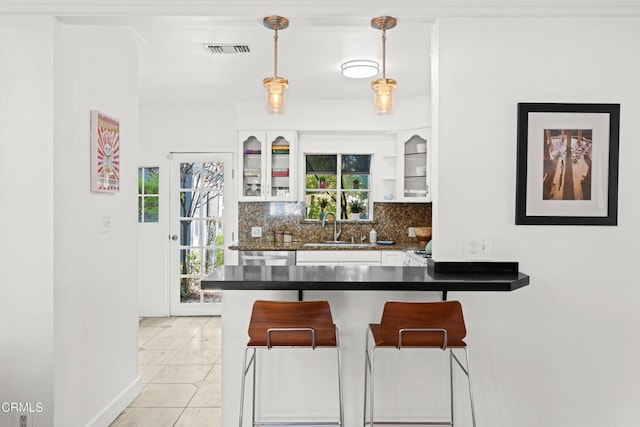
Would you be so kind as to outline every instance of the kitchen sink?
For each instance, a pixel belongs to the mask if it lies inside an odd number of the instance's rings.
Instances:
[[[328,241],[324,242],[320,242],[316,243],[314,242],[308,243],[304,243],[302,247],[365,247],[372,246],[368,243],[353,243],[346,241]]]

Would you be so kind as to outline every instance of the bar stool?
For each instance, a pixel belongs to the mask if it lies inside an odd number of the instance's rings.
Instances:
[[[364,425],[399,424],[441,424],[454,425],[453,392],[453,361],[455,360],[468,379],[469,397],[471,406],[472,426],[476,426],[474,406],[469,367],[469,358],[466,344],[463,340],[466,334],[466,330],[461,305],[458,301],[430,302],[395,302],[387,301],[384,306],[381,320],[379,324],[370,324],[367,330],[365,358],[365,380]],[[449,422],[404,422],[374,421],[374,350],[394,348],[399,350],[410,348],[433,349],[449,350],[449,363],[451,419]],[[465,361],[464,365],[453,351],[454,348],[463,350],[465,354]],[[369,421],[367,421],[367,392],[369,396]],[[369,337],[373,338],[373,344],[370,348]]]
[[[343,426],[343,408],[339,332],[333,321],[328,301],[269,301],[259,300],[254,303],[248,331],[249,341],[244,353],[241,392],[239,427],[243,426],[245,380],[249,370],[253,367],[252,414],[252,426],[261,425],[334,425]],[[310,348],[314,349],[321,348],[335,349],[337,354],[337,364],[339,417],[339,421],[323,422],[262,422],[256,421],[256,405],[257,351],[262,349],[268,351],[275,348]],[[251,351],[251,356],[247,363],[247,357]]]

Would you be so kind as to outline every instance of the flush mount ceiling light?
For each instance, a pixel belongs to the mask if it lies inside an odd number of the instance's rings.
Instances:
[[[281,114],[285,112],[286,106],[286,100],[285,93],[288,86],[288,80],[277,75],[277,53],[278,31],[287,28],[289,24],[289,19],[279,16],[268,16],[263,19],[263,25],[267,28],[275,31],[274,38],[274,70],[273,77],[268,77],[263,79],[263,84],[266,89],[266,109],[269,114]]]
[[[379,70],[379,66],[378,62],[371,60],[351,60],[345,62],[341,64],[341,72],[345,77],[358,79],[363,78],[368,78],[376,75]]]
[[[382,30],[382,78],[374,80],[370,83],[374,92],[374,100],[376,113],[381,115],[393,113],[394,93],[397,83],[396,79],[386,79],[386,31],[395,27],[397,23],[396,18],[388,16],[381,16],[372,19],[371,24],[372,28]]]

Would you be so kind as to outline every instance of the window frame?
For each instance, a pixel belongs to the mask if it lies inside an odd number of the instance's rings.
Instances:
[[[356,150],[347,152],[338,152],[334,151],[328,152],[321,152],[311,151],[302,153],[302,194],[302,198],[305,204],[305,221],[321,221],[321,218],[311,218],[307,217],[307,195],[314,192],[321,193],[331,192],[335,193],[336,207],[336,214],[338,221],[343,222],[373,221],[373,199],[374,191],[373,187],[374,177],[374,164],[375,154],[370,152],[358,152]],[[307,156],[333,156],[336,156],[336,188],[311,188],[307,187]],[[342,188],[342,179],[343,175],[357,175],[349,173],[343,173],[342,168],[342,162],[343,156],[369,156],[368,187],[364,189]],[[367,193],[367,203],[365,207],[367,216],[359,219],[342,218],[343,212],[341,201],[343,193],[347,201],[349,193],[362,192]],[[348,215],[348,211],[345,215]]]
[[[138,166],[138,178],[139,182],[137,195],[138,209],[138,224],[152,224],[159,223],[160,215],[160,166]],[[157,193],[145,193],[145,184],[144,186],[146,175],[152,171],[156,171],[158,178],[158,188]],[[145,199],[157,199],[157,210],[158,208],[157,216],[151,220],[147,220],[145,214]],[[142,178],[142,185],[140,185],[140,181]]]

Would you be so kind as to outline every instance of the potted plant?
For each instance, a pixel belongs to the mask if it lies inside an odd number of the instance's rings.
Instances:
[[[322,176],[318,177],[318,188],[326,188],[326,178],[325,176]]]
[[[326,214],[324,211],[328,205],[328,200],[324,198],[320,198],[318,203],[319,205],[320,211],[318,217],[321,220],[321,222]]]
[[[356,220],[360,219],[360,216],[362,212],[363,212],[365,207],[363,201],[359,199],[354,199],[349,202],[350,206],[351,214],[350,219]]]
[[[352,181],[352,182],[353,187],[351,188],[355,189],[359,189],[360,182],[357,178]]]

